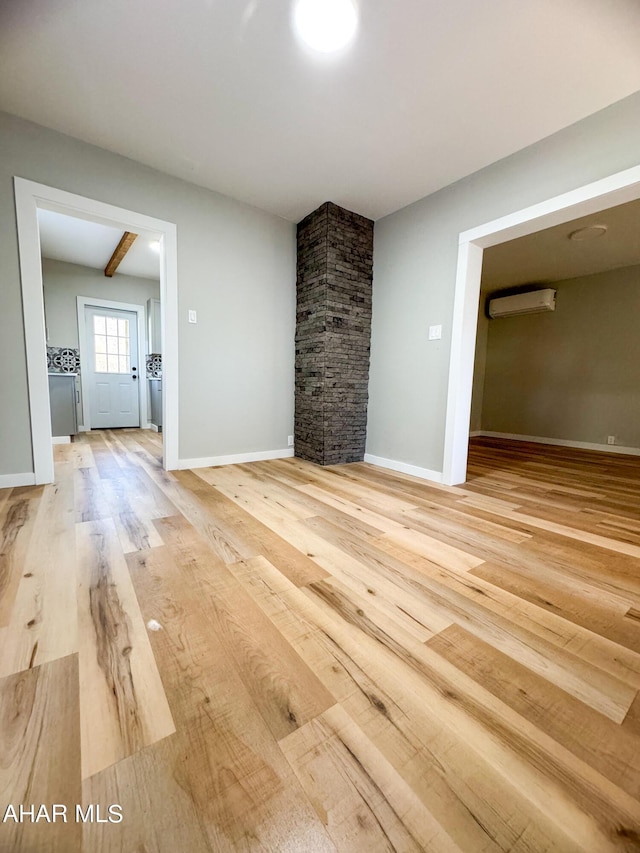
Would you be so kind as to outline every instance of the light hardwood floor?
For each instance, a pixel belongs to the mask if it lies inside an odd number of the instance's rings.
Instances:
[[[123,430],[89,433],[70,446],[58,446],[56,485],[0,491],[0,806],[67,805],[69,822],[0,823],[0,851],[140,853],[381,851],[579,853],[640,850],[640,459],[482,439],[472,442],[468,484],[450,489],[362,464],[323,468],[295,459],[168,473],[162,471],[158,435]],[[98,804],[104,821],[110,804],[122,806],[122,822],[76,822],[75,805]]]

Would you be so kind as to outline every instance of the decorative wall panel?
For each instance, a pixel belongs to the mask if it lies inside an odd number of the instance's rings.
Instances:
[[[48,371],[54,373],[80,373],[80,359],[79,350],[74,348],[47,346],[47,363]]]

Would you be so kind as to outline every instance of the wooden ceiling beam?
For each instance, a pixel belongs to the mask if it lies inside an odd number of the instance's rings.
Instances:
[[[104,271],[105,276],[112,277],[129,250],[131,246],[138,236],[136,233],[125,231]]]

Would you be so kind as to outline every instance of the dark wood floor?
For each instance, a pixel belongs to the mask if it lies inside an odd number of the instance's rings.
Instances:
[[[322,468],[294,459],[166,474],[157,434],[127,430],[87,433],[72,445],[58,447],[56,485],[0,491],[0,809],[57,804],[67,807],[67,822],[0,822],[0,851],[171,853],[210,851],[426,851],[590,853],[640,850],[640,459],[485,439],[472,442],[467,485],[450,489],[363,464]],[[94,806],[93,821],[76,821],[75,805]],[[121,807],[122,821],[109,822],[109,806]]]

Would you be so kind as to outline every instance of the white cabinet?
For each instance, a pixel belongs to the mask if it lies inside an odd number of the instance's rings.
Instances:
[[[158,432],[162,431],[162,379],[149,379],[150,391],[151,413],[151,424],[156,428]]]
[[[52,437],[62,437],[74,435],[78,432],[77,419],[77,405],[76,374],[48,374]]]

